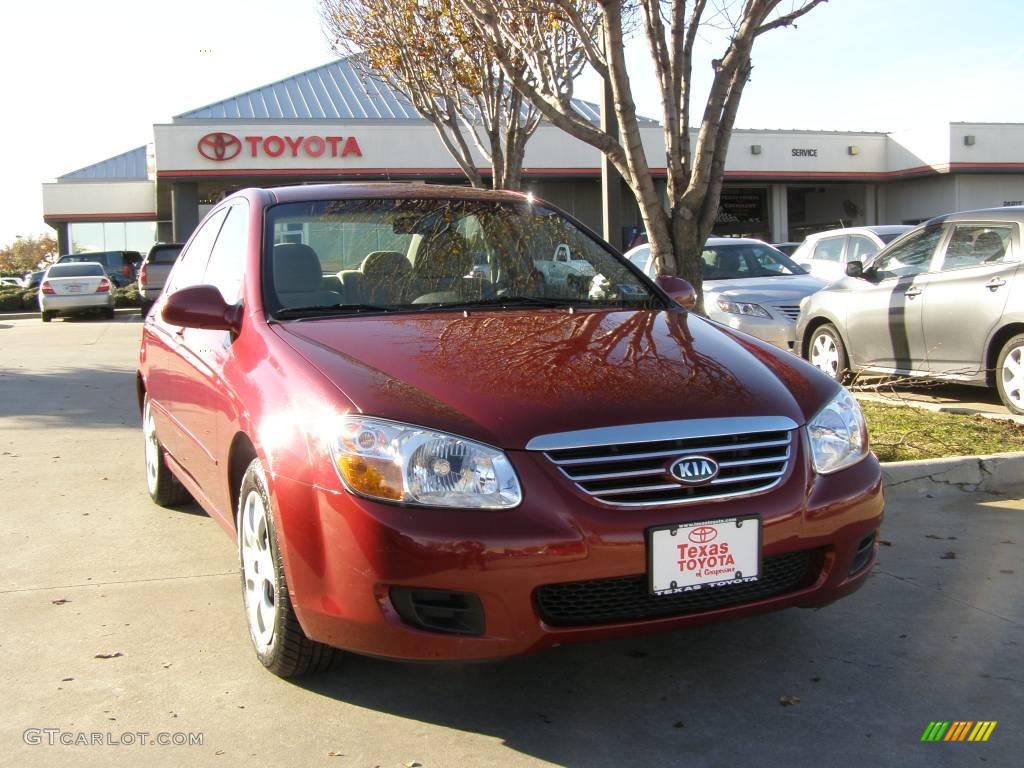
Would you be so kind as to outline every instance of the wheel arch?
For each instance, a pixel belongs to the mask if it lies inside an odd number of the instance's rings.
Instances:
[[[852,365],[852,360],[850,354],[850,346],[844,333],[837,322],[831,317],[824,315],[820,315],[809,320],[801,340],[801,347],[800,352],[803,359],[807,360],[811,341],[814,333],[817,329],[824,325],[831,325],[836,331],[845,348],[846,352],[848,365]]]
[[[239,431],[234,435],[229,449],[227,463],[227,476],[229,498],[231,507],[231,513],[230,517],[233,526],[237,527],[237,514],[241,482],[247,468],[252,461],[260,456],[259,455],[253,442],[245,432]]]
[[[996,387],[995,370],[999,355],[1003,346],[1011,337],[1024,332],[1024,322],[1018,321],[1007,324],[994,333],[989,343],[985,360],[985,375],[987,387]]]

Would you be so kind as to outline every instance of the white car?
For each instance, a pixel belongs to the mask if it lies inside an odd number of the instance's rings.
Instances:
[[[551,258],[534,259],[534,265],[543,277],[544,283],[558,291],[567,291],[571,293],[578,293],[587,288],[596,274],[593,265],[587,260],[574,258],[569,246],[565,244],[558,244],[552,253]]]
[[[786,351],[795,351],[795,324],[800,312],[801,300],[825,287],[824,281],[810,275],[778,250],[760,240],[745,238],[709,238],[702,252],[704,305],[709,318],[757,337]],[[652,278],[656,276],[649,245],[643,244],[626,253],[626,258]]]
[[[0,286],[23,287],[23,283],[20,279],[11,277],[0,277]]]
[[[96,309],[109,319],[114,318],[114,301],[112,284],[102,264],[95,262],[73,262],[53,265],[46,270],[39,287],[38,298],[42,322],[49,322],[55,315]]]
[[[830,230],[809,235],[791,255],[792,260],[814,275],[831,283],[845,276],[846,263],[854,261],[866,262],[886,245],[913,228],[909,225],[878,225]]]

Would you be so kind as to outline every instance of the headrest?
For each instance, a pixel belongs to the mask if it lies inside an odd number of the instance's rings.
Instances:
[[[320,261],[315,251],[309,245],[293,243],[275,244],[273,251],[273,267],[274,283],[278,293],[294,293],[315,291],[322,288],[323,275]]]
[[[421,245],[414,269],[418,278],[452,278],[466,276],[473,269],[473,258],[465,238],[455,231],[447,230],[432,237]]]
[[[985,259],[994,261],[1003,256],[1005,252],[1005,247],[1002,239],[997,232],[988,231],[980,234],[975,240],[973,249],[976,257],[984,257]]]
[[[411,266],[406,256],[396,251],[375,251],[368,254],[361,264],[359,270],[365,278],[375,283],[389,282],[397,278],[403,278],[411,271]]]

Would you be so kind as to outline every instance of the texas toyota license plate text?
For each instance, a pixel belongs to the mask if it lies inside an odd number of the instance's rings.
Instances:
[[[649,590],[655,594],[669,594],[730,584],[756,581],[760,574],[761,555],[760,520],[756,517],[721,519],[655,528],[649,530]]]

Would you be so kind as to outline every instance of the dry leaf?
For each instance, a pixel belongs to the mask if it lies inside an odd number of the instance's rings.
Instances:
[[[72,602],[68,599],[62,598],[55,600],[51,601],[53,605],[63,605],[67,603]]]
[[[334,751],[329,751],[326,756],[333,757],[339,757],[344,756],[344,753],[342,753]]]
[[[944,537],[939,535],[933,534],[928,534],[924,537],[926,538],[936,540],[942,540],[946,538]]]
[[[780,705],[785,706],[793,706],[799,704],[801,700],[799,697],[790,695],[782,695],[779,700]]]
[[[673,728],[680,729],[684,728],[685,726],[684,722],[682,721],[678,721],[674,723]]]
[[[93,658],[100,659],[110,659],[124,656],[122,652],[118,651],[111,653],[97,653]]]
[[[414,760],[402,764],[407,768],[422,768],[422,764],[418,761]]]
[[[956,559],[957,557],[956,553],[952,551],[949,551],[940,556],[940,559],[949,560]]]

